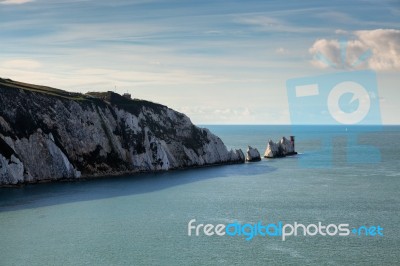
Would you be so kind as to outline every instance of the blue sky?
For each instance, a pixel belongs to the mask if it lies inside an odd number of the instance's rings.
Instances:
[[[22,81],[53,86],[67,90],[81,92],[115,90],[120,93],[129,91],[135,97],[162,103],[185,113],[197,124],[290,124],[290,120],[285,81],[291,78],[333,73],[338,70],[320,64],[312,59],[318,51],[324,54],[334,62],[337,58],[337,40],[344,38],[349,40],[348,57],[354,59],[367,49],[373,49],[373,58],[359,67],[372,69],[377,72],[382,118],[384,124],[400,124],[398,100],[400,96],[398,85],[400,80],[400,3],[395,1],[174,1],[140,0],[135,1],[47,0],[0,0],[0,76]]]

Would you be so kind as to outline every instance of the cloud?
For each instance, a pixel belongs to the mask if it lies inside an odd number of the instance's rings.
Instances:
[[[238,19],[237,22],[242,24],[251,26],[255,29],[259,31],[268,32],[276,32],[299,33],[306,33],[319,32],[322,30],[315,27],[302,26],[290,23],[283,19],[265,16],[253,16],[255,15],[250,16],[246,15]]]
[[[330,11],[325,11],[321,12],[317,12],[315,16],[319,18],[337,23],[338,22],[347,24],[350,23],[359,23],[359,20],[356,19],[352,16],[344,12]]]
[[[0,62],[0,66],[4,68],[11,69],[19,69],[28,70],[37,69],[41,67],[41,63],[35,60],[29,59],[11,59],[13,60],[9,60],[2,62]]]
[[[275,50],[276,54],[283,55],[289,54],[288,53],[288,52],[285,48],[281,47]]]
[[[33,0],[0,0],[0,4],[9,5],[17,5],[26,3],[35,1]]]
[[[390,29],[378,29],[374,30],[365,30],[352,32],[350,36],[354,39],[347,41],[347,43],[334,39],[320,39],[314,42],[309,51],[316,58],[312,62],[314,66],[324,68],[328,67],[343,68],[352,68],[356,69],[361,68],[369,68],[378,71],[389,71],[400,70],[400,30]],[[345,46],[346,50],[345,58],[344,58],[341,51]]]
[[[182,107],[178,107],[177,110],[187,115],[191,118],[193,122],[198,123],[199,121],[203,121],[203,123],[220,124],[233,124],[237,123],[252,124],[256,123],[256,119],[257,115],[253,110],[248,107],[241,106],[229,107],[205,106],[186,106]]]
[[[387,30],[381,29],[370,31],[357,31],[355,34],[363,44],[372,49],[373,55],[369,63],[370,67],[377,70],[389,70],[400,69],[400,30],[388,29]]]
[[[347,31],[342,29],[339,29],[335,30],[335,33],[339,35],[347,35],[350,33]]]

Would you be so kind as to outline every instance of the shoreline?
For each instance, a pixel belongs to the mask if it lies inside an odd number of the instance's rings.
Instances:
[[[6,184],[4,185],[0,184],[0,189],[18,188],[22,188],[29,185],[37,185],[45,183],[60,183],[65,182],[67,183],[72,182],[85,181],[83,182],[99,179],[104,179],[112,177],[122,177],[126,175],[134,175],[156,173],[165,173],[173,171],[182,171],[194,169],[208,168],[222,166],[234,165],[241,164],[249,163],[251,162],[238,161],[236,162],[225,162],[193,166],[172,168],[167,170],[153,170],[145,171],[147,170],[125,171],[118,172],[99,174],[87,175],[83,175],[78,178],[70,178],[50,179],[46,179],[31,181],[23,182],[15,184]]]

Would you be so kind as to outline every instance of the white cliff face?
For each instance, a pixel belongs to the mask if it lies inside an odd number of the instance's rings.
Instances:
[[[80,177],[80,172],[75,169],[66,156],[56,145],[49,135],[43,134],[40,128],[38,131],[34,133],[27,138],[18,139],[12,142],[12,147],[23,163],[22,169],[26,168],[29,169],[29,177],[25,177],[29,180],[39,180],[47,178],[42,177],[49,177],[46,179],[75,178]],[[23,175],[16,179],[19,181]]]
[[[119,98],[120,96],[113,94],[110,102],[89,98],[82,100],[72,100],[24,90],[0,87],[0,185],[58,179],[70,179],[88,176],[129,173],[140,171],[154,171],[226,163],[243,163],[245,158],[241,150],[229,151],[220,139],[208,130],[199,128],[193,125],[188,117],[164,106],[143,101],[133,101]]]
[[[256,161],[260,161],[261,159],[260,153],[259,153],[258,149],[254,148],[253,148],[250,146],[249,145],[247,150],[246,157],[246,161],[252,162]]]
[[[284,157],[288,155],[292,155],[297,153],[294,150],[294,143],[284,137],[282,137],[282,138],[279,142],[275,143],[271,140],[268,141],[268,144],[265,152],[264,155],[265,158],[269,158]]]
[[[0,155],[0,179],[5,181],[2,181],[7,184],[16,184],[23,181],[24,177],[23,176],[24,171],[24,167],[21,161],[13,155],[12,154],[10,159],[5,158],[4,156]]]

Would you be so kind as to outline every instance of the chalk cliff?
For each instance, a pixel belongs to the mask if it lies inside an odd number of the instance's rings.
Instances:
[[[83,94],[71,93],[57,89],[18,82],[7,79],[0,79],[0,185],[34,182],[44,180],[71,179],[105,175],[164,170],[217,164],[240,163],[244,162],[245,158],[241,150],[229,151],[220,139],[208,130],[194,126],[188,117],[165,106],[147,101],[126,98],[112,92]]]

